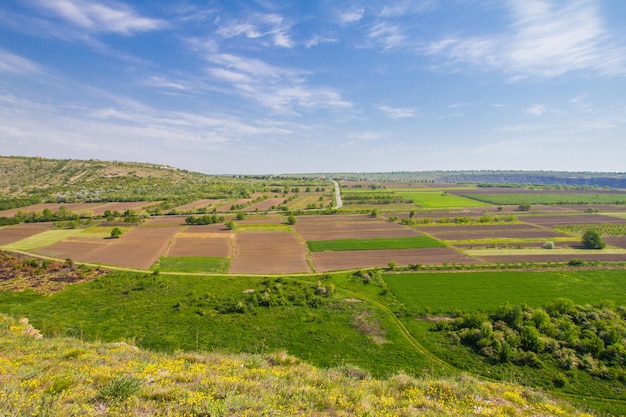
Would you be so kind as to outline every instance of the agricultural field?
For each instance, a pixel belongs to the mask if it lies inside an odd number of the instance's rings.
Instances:
[[[374,250],[416,249],[421,248],[430,248],[445,247],[442,243],[434,239],[427,236],[419,236],[415,237],[395,238],[365,239],[349,239],[335,240],[307,241],[310,252],[337,251],[351,251]]]
[[[482,202],[469,199],[452,194],[448,194],[448,191],[422,192],[412,192],[402,191],[396,193],[401,196],[410,200],[419,207],[426,208],[451,208],[474,207],[486,207],[488,204]]]
[[[486,203],[497,205],[545,204],[584,205],[600,204],[601,205],[622,205],[626,204],[626,194],[597,194],[587,193],[583,194],[575,193],[560,193],[556,194],[538,193],[516,194],[486,194],[478,193],[476,194],[463,194],[464,196]]]
[[[87,220],[72,225],[68,230],[62,221],[59,228],[49,223],[30,223],[8,226],[0,229],[0,240],[6,249],[20,250],[60,259],[153,270],[158,259],[164,260],[168,271],[176,271],[177,258],[206,258],[207,269],[198,272],[245,274],[299,273],[322,272],[356,268],[385,267],[392,263],[402,269],[417,264],[432,266],[457,264],[470,265],[487,265],[524,262],[565,264],[574,259],[596,262],[625,262],[622,240],[608,240],[609,247],[603,251],[586,251],[580,247],[580,237],[585,230],[597,230],[605,238],[625,236],[626,219],[595,213],[554,213],[528,214],[524,212],[509,213],[504,210],[494,212],[452,211],[443,208],[444,213],[418,213],[414,218],[403,212],[399,217],[365,214],[297,215],[293,225],[288,225],[284,215],[241,211],[226,218],[224,222],[234,219],[232,231],[222,223],[188,226],[185,215],[152,216],[137,223],[121,223],[123,235],[120,239],[109,239],[112,227],[108,222]],[[550,240],[558,250],[550,251],[541,248]],[[195,260],[191,262],[197,270],[203,262]],[[190,270],[182,262],[181,273]],[[257,204],[272,202],[270,198]]]

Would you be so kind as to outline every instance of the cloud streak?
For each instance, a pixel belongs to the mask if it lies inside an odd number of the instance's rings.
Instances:
[[[105,3],[92,1],[80,0],[37,0],[37,4],[42,8],[46,9],[67,21],[75,25],[92,32],[109,32],[128,35],[138,32],[150,31],[163,28],[166,24],[163,20],[144,17],[139,15],[131,8],[127,5],[111,1]]]
[[[227,39],[241,37],[254,40],[259,39],[270,38],[273,46],[288,48],[292,48],[294,44],[288,33],[290,25],[286,23],[283,17],[277,14],[254,14],[243,19],[228,22],[220,25],[216,33],[222,37]]]
[[[221,82],[226,82],[231,85],[235,94],[245,98],[250,98],[256,101],[278,113],[290,114],[298,114],[298,111],[318,109],[347,108],[351,107],[351,103],[343,99],[339,93],[332,88],[324,87],[312,87],[308,85],[305,77],[306,72],[282,68],[265,62],[257,58],[248,58],[232,54],[218,53],[207,53],[205,59],[214,65],[206,70],[208,75]]]
[[[508,74],[514,79],[520,79],[532,76],[538,76],[547,78],[556,77],[569,72],[587,70],[596,71],[603,75],[610,76],[626,74],[626,49],[612,40],[604,27],[595,3],[587,0],[580,0],[564,3],[551,2],[546,0],[509,0],[510,13],[513,23],[510,27],[511,33],[479,37],[448,37],[432,43],[420,50],[425,54],[444,58],[449,65],[470,64],[478,67],[494,69]]]
[[[41,73],[43,70],[40,65],[26,58],[0,49],[0,73],[22,74],[27,73],[31,74],[36,73]]]

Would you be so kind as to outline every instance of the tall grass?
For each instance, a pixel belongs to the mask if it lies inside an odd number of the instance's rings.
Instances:
[[[164,354],[141,350],[125,343],[87,343],[74,339],[47,338],[36,340],[24,334],[24,325],[7,316],[0,315],[0,415],[15,416],[133,416],[146,415],[193,416],[347,416],[351,415],[404,416],[512,415],[517,416],[592,416],[563,403],[515,384],[485,382],[466,376],[445,379],[417,378],[401,373],[378,380],[359,368],[348,366],[320,370],[282,352],[259,355],[226,355],[215,353],[186,353]]]

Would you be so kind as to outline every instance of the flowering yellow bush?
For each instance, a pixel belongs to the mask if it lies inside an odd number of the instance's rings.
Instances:
[[[322,370],[303,363],[282,352],[270,355],[232,355],[189,353],[164,354],[146,351],[125,343],[86,343],[73,339],[48,339],[29,329],[27,320],[16,320],[0,314],[0,415],[39,416],[116,416],[153,415],[172,416],[346,416],[363,415],[384,417],[477,415],[482,416],[586,416],[566,404],[545,400],[532,400],[520,386],[480,381],[463,375],[455,379],[418,379],[401,373],[386,380],[374,379],[361,370],[349,367]]]

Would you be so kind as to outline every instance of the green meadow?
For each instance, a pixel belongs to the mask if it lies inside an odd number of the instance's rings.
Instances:
[[[84,340],[125,341],[147,348],[162,351],[192,350],[264,353],[282,350],[318,366],[356,365],[377,375],[385,375],[402,369],[418,373],[432,365],[428,358],[413,348],[391,317],[377,306],[348,297],[343,293],[329,291],[324,295],[316,295],[317,279],[308,280],[283,278],[158,275],[115,272],[94,281],[67,287],[64,291],[48,296],[31,292],[0,292],[0,311],[18,317],[29,317],[34,326],[47,336],[74,336]]]
[[[545,204],[548,205],[553,204],[626,204],[626,194],[593,194],[589,193],[581,194],[568,193],[554,194],[512,194],[473,194],[469,197],[476,200],[497,205]]]
[[[166,272],[191,272],[214,273],[228,273],[230,265],[230,258],[212,257],[171,257],[163,256],[153,268],[153,269]]]
[[[335,251],[372,250],[387,250],[402,249],[429,248],[444,247],[445,245],[439,241],[428,236],[414,236],[416,237],[396,238],[357,239],[326,240],[324,241],[307,241],[310,252]]]
[[[434,192],[430,191],[418,192],[398,192],[399,195],[412,201],[417,205],[424,208],[446,208],[469,207],[475,207],[488,206],[485,203],[454,195],[438,191]]]
[[[578,304],[592,304],[604,300],[611,300],[620,305],[626,305],[626,280],[624,270],[593,270],[585,271],[563,270],[561,271],[510,271],[488,272],[387,274],[385,279],[392,293],[411,310],[424,312],[428,311],[449,313],[456,311],[492,311],[505,302],[516,304],[526,303],[531,306],[538,307],[559,297],[569,298]]]

